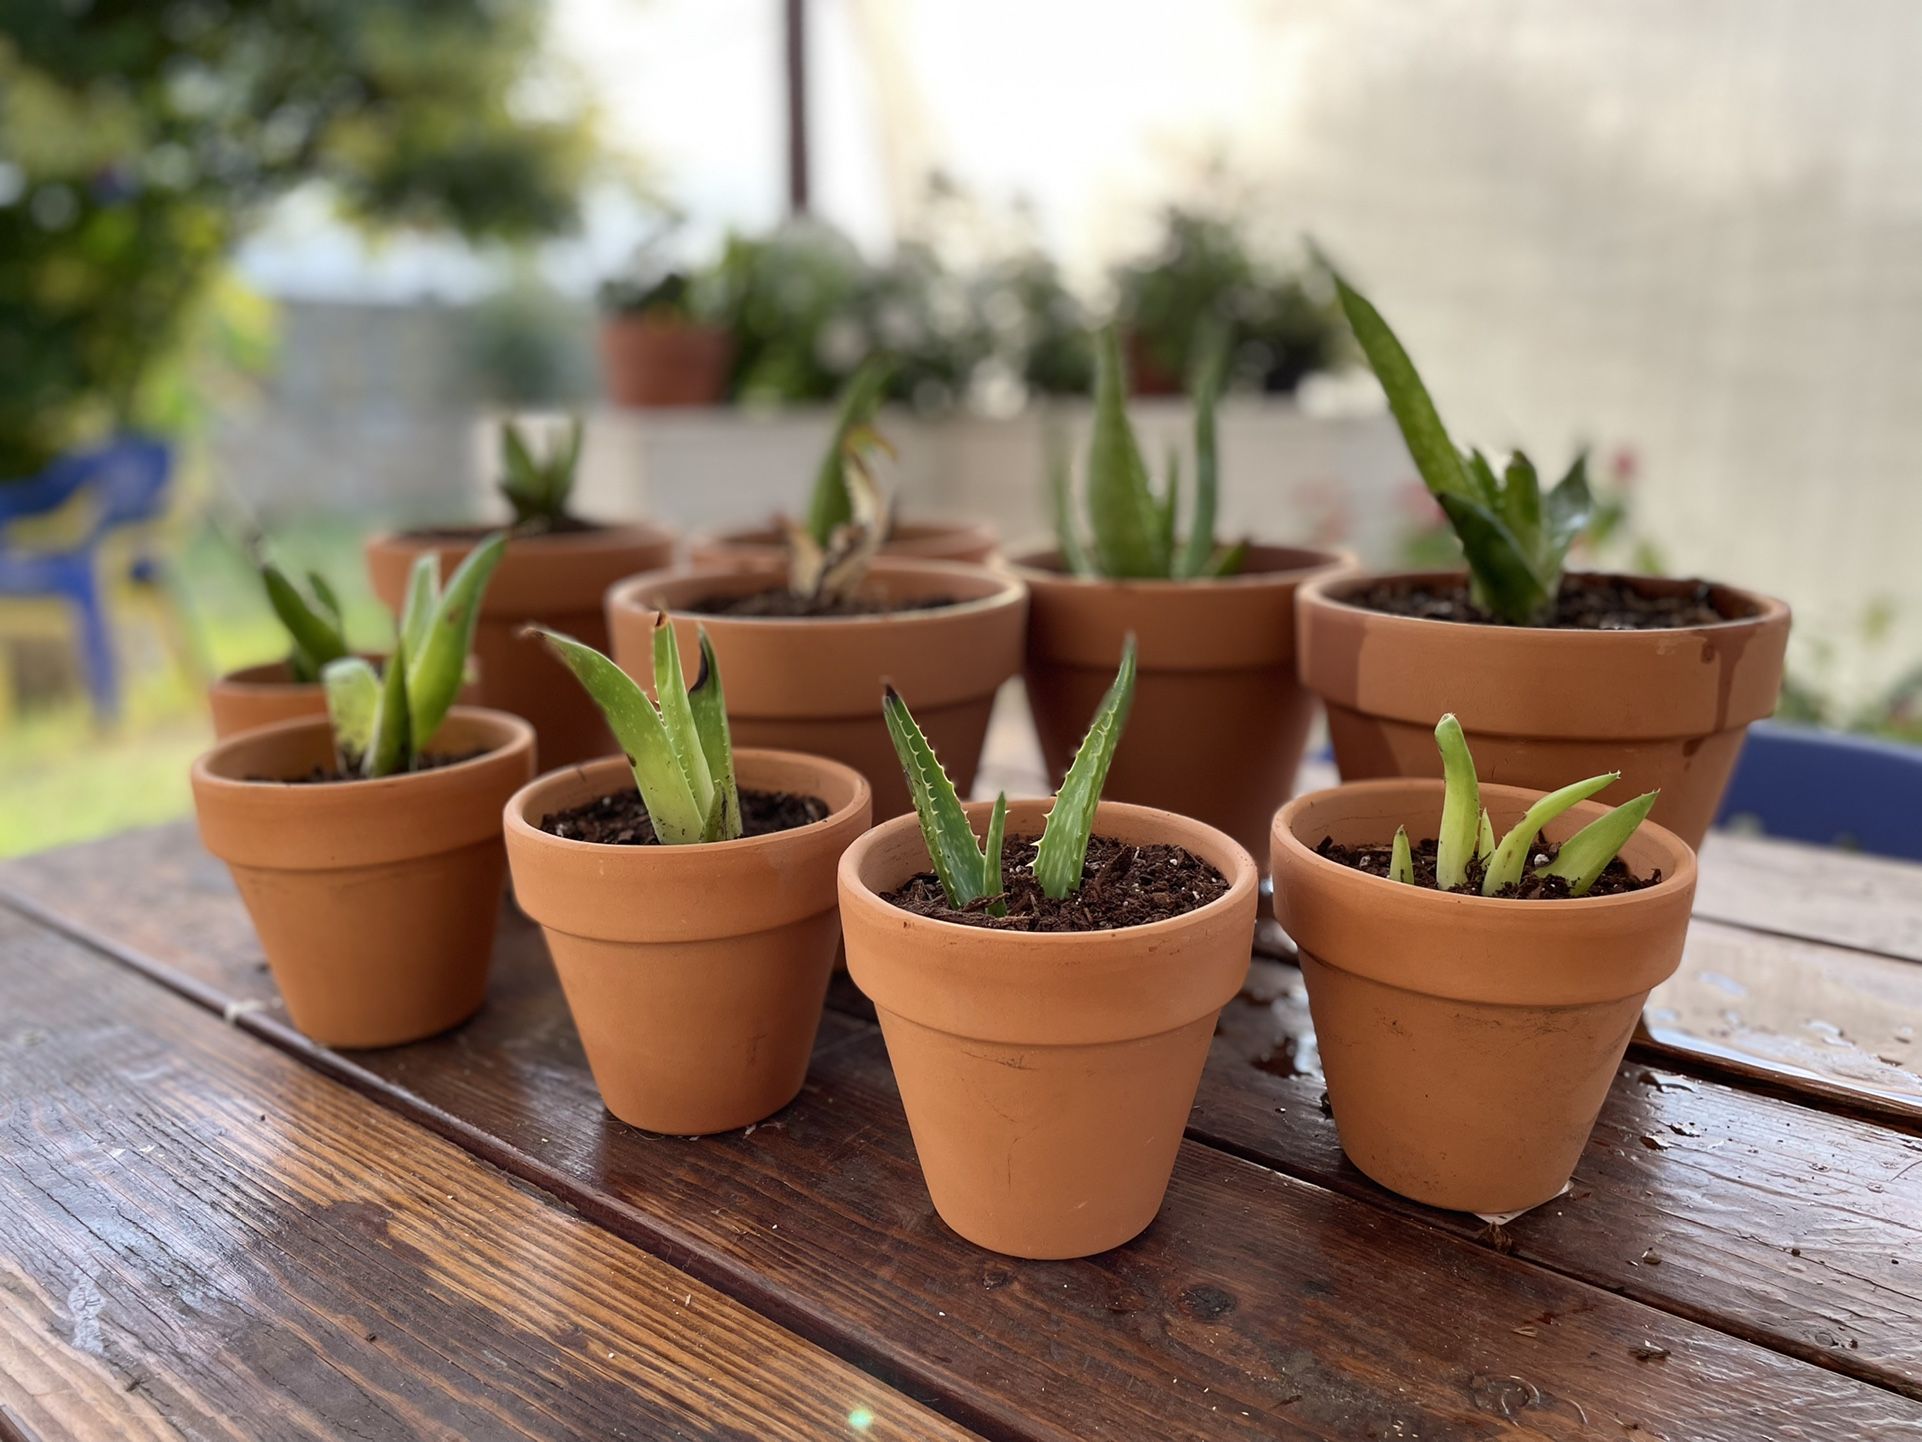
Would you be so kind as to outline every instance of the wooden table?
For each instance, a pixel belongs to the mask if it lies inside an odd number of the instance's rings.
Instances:
[[[1650,1008],[1656,1031],[1630,1053],[1569,1195],[1502,1227],[1396,1200],[1346,1165],[1326,1111],[1298,973],[1282,958],[1258,955],[1245,992],[1226,1011],[1163,1214],[1136,1243],[1085,1262],[1017,1263],[963,1244],[932,1215],[872,1013],[850,986],[834,990],[806,1091],[785,1113],[746,1132],[698,1141],[648,1136],[603,1112],[535,929],[505,912],[490,1005],[466,1028],[414,1047],[341,1055],[313,1047],[288,1026],[229,878],[181,823],[0,865],[0,1439],[115,1438],[1365,1438],[1922,1439],[1922,1101],[1912,1029],[1922,1020],[1922,869],[1719,836],[1709,842],[1689,963]],[[1004,747],[984,780],[1030,788],[1026,760]]]

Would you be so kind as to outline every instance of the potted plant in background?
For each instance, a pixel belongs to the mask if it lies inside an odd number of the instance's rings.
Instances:
[[[803,1083],[840,939],[834,873],[843,849],[870,824],[870,792],[860,774],[837,762],[792,753],[732,748],[719,662],[705,634],[697,632],[699,671],[686,685],[672,625],[663,616],[652,634],[654,700],[600,652],[552,632],[540,633],[604,713],[624,755],[546,774],[514,795],[504,813],[508,851],[518,904],[541,925],[603,1100],[615,1117],[653,1132],[699,1134],[751,1125],[789,1103]]]
[[[317,1042],[338,1048],[394,1045],[440,1032],[468,1018],[483,1001],[505,866],[499,821],[501,805],[533,774],[533,733],[524,720],[493,710],[453,708],[483,593],[506,544],[497,536],[476,547],[440,593],[433,556],[423,556],[413,570],[394,653],[382,676],[358,656],[335,659],[323,672],[330,718],[283,722],[221,742],[193,764],[192,785],[203,844],[231,870],[294,1025]]]
[[[1389,1189],[1434,1206],[1496,1214],[1526,1209],[1558,1195],[1576,1167],[1650,990],[1675,972],[1682,954],[1696,877],[1693,853],[1673,832],[1643,822],[1656,798],[1649,792],[1611,811],[1585,799],[1620,779],[1613,771],[1544,795],[1517,787],[1481,785],[1459,722],[1446,715],[1434,732],[1446,780],[1396,779],[1347,784],[1291,800],[1274,820],[1272,860],[1277,918],[1298,946],[1331,1106],[1345,1153],[1360,1169]]]
[[[664,570],[631,578],[608,593],[607,607],[614,659],[631,677],[650,677],[657,615],[664,611],[704,624],[733,682],[730,722],[744,745],[824,755],[852,766],[869,780],[877,816],[898,815],[910,806],[884,722],[873,710],[872,695],[885,677],[917,689],[929,731],[946,750],[964,787],[972,783],[996,690],[1019,669],[1028,595],[1021,582],[977,565],[875,556],[888,522],[867,458],[883,443],[865,426],[838,437],[827,462],[841,467],[849,513],[822,548],[807,528],[792,527],[786,575],[757,557]]]
[[[540,624],[604,647],[608,641],[602,609],[606,589],[623,577],[667,565],[675,542],[671,531],[652,523],[600,524],[574,516],[568,506],[582,446],[582,425],[575,419],[538,453],[511,420],[501,427],[502,494],[516,517],[498,575],[488,590],[475,638],[480,703],[526,717],[537,730],[540,766],[549,768],[608,754],[614,745],[598,710],[578,688],[556,686],[550,661],[516,639],[524,625]],[[469,527],[378,534],[366,544],[367,563],[375,592],[391,609],[400,609],[408,579],[421,555],[436,555],[444,574],[459,564],[485,532]]]
[[[818,468],[804,523],[814,544],[824,549],[831,544],[835,530],[851,519],[853,506],[845,478],[845,457],[850,438],[871,430],[894,367],[886,358],[874,358],[863,364],[842,391],[828,447]],[[994,556],[996,540],[993,526],[983,522],[902,522],[891,518],[880,546],[880,555],[982,563]],[[757,560],[773,566],[784,562],[789,538],[784,520],[777,517],[772,523],[695,538],[689,545],[689,559],[696,564]]]
[[[604,282],[597,293],[601,314],[599,346],[608,397],[616,406],[646,408],[718,406],[727,398],[734,347],[731,332],[722,322],[722,308],[713,279],[671,270],[649,277],[615,277]]]
[[[1468,563],[1463,572],[1351,575],[1323,580],[1304,589],[1301,601],[1301,675],[1326,704],[1337,761],[1344,779],[1436,773],[1426,718],[1452,709],[1473,743],[1487,778],[1540,789],[1569,774],[1616,766],[1635,790],[1661,792],[1654,817],[1694,847],[1704,839],[1749,724],[1770,714],[1777,700],[1790,621],[1788,607],[1766,596],[1704,581],[1563,572],[1563,560],[1591,513],[1582,458],[1547,492],[1529,460],[1518,452],[1501,467],[1452,441],[1408,356],[1374,307],[1337,275],[1338,294],[1426,484],[1446,512]]]
[[[1085,466],[1085,539],[1064,465],[1052,467],[1058,546],[1015,558],[1013,569],[1032,593],[1025,679],[1045,759],[1053,777],[1065,775],[1081,723],[1101,694],[1108,662],[1127,634],[1140,639],[1140,679],[1130,734],[1115,757],[1109,792],[1114,798],[1185,813],[1227,832],[1252,851],[1262,847],[1273,812],[1289,792],[1312,720],[1312,700],[1295,679],[1294,600],[1298,586],[1343,564],[1335,552],[1242,543],[1226,546],[1216,540],[1217,471],[1215,417],[1219,364],[1205,370],[1196,389],[1194,507],[1181,530],[1178,462],[1171,459],[1167,487],[1156,496],[1126,413],[1123,363],[1111,328],[1098,341],[1094,424]]]
[[[842,916],[850,974],[876,1007],[930,1197],[947,1225],[977,1245],[1024,1258],[1075,1258],[1122,1245],[1151,1223],[1164,1197],[1220,1009],[1242,986],[1249,963],[1257,896],[1257,870],[1247,852],[1226,835],[1186,817],[1099,800],[1135,685],[1131,646],[1056,799],[964,805],[898,692],[886,692],[884,710],[917,811],[883,823],[850,846],[839,868]]]
[[[289,649],[285,659],[244,668],[226,674],[210,685],[208,697],[217,740],[281,721],[324,715],[327,707],[319,678],[325,666],[349,655],[340,603],[332,586],[318,573],[308,572],[305,591],[270,562],[261,561],[258,568],[269,604],[288,635]]]

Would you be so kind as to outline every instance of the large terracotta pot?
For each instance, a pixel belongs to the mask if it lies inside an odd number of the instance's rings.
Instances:
[[[1085,579],[1063,573],[1054,550],[1019,556],[1011,569],[1030,587],[1029,639],[1024,677],[1046,763],[1056,784],[1064,775],[1100,699],[1113,679],[1126,634],[1137,636],[1139,670],[1134,704],[1103,795],[1189,815],[1226,831],[1255,855],[1265,857],[1267,830],[1275,809],[1289,795],[1314,715],[1314,700],[1297,682],[1295,668],[1295,596],[1299,585],[1342,567],[1345,558],[1325,551],[1255,546],[1243,574],[1230,579],[1181,581]]]
[[[1657,885],[1622,895],[1555,901],[1516,901],[1446,893],[1389,881],[1316,855],[1324,836],[1346,845],[1386,843],[1400,824],[1417,840],[1437,834],[1444,792],[1440,781],[1407,779],[1353,783],[1295,798],[1275,817],[1272,858],[1276,916],[1297,945],[1331,1106],[1344,1150],[1358,1168],[1389,1189],[1432,1206],[1499,1214],[1536,1205],[1558,1195],[1576,1167],[1650,990],[1675,972],[1682,954],[1697,875],[1693,854],[1670,830],[1644,822],[1621,854],[1635,874],[1662,873]],[[1480,793],[1498,835],[1517,821],[1539,792],[1485,784]],[[1609,807],[1585,801],[1547,828],[1550,839],[1563,840]]]
[[[616,1118],[650,1131],[687,1136],[745,1127],[786,1106],[802,1087],[840,941],[834,873],[842,853],[870,822],[870,790],[857,772],[836,762],[790,753],[742,749],[734,753],[742,787],[812,795],[831,808],[823,821],[784,832],[704,845],[605,845],[557,837],[538,828],[542,817],[634,786],[632,771],[620,757],[549,773],[522,789],[505,806],[505,833],[517,901],[542,927],[603,1101]]]
[[[997,538],[994,527],[987,522],[897,522],[881,550],[883,556],[910,559],[937,560],[984,564],[996,554]],[[689,562],[698,565],[755,561],[774,566],[785,564],[786,546],[781,533],[770,526],[742,528],[696,537],[688,544]]]
[[[1128,1242],[1151,1222],[1162,1204],[1221,1008],[1242,987],[1250,960],[1259,879],[1253,859],[1229,837],[1194,820],[1142,807],[1103,802],[1097,815],[1096,834],[1134,843],[1179,845],[1215,865],[1230,882],[1229,894],[1193,912],[1146,926],[1077,934],[1031,934],[975,928],[911,915],[881,897],[930,865],[916,817],[904,816],[878,826],[848,849],[839,869],[842,916],[850,974],[874,1002],[931,1200],[947,1225],[982,1247],[1024,1258],[1087,1256]],[[1037,836],[1051,802],[1010,802],[1008,836]],[[987,802],[967,808],[977,831],[986,828]]]
[[[891,680],[906,699],[962,795],[972,787],[996,690],[1020,667],[1027,602],[1025,585],[987,569],[951,563],[883,559],[870,568],[868,586],[891,601],[940,596],[959,598],[959,605],[848,618],[764,619],[690,614],[684,607],[705,597],[754,593],[771,585],[768,569],[747,563],[726,567],[686,568],[635,577],[610,592],[607,606],[615,662],[645,685],[651,685],[652,631],[659,604],[684,621],[676,628],[689,676],[698,662],[697,622],[708,630],[722,671],[730,719],[737,744],[824,755],[852,766],[869,780],[877,818],[899,815],[912,803],[880,709],[884,681]]]
[[[332,736],[325,719],[287,721],[224,741],[194,762],[192,784],[202,843],[230,868],[294,1025],[317,1042],[339,1048],[402,1044],[444,1031],[471,1016],[483,1001],[506,863],[500,837],[500,808],[533,772],[533,732],[518,716],[456,707],[436,735],[434,750],[453,754],[484,747],[483,754],[457,764],[376,780],[294,785],[259,777],[295,777],[332,762]]]
[[[726,329],[671,318],[626,314],[603,316],[598,339],[608,397],[617,406],[647,408],[716,406],[726,398],[733,353],[732,337]]]
[[[224,740],[240,733],[289,720],[326,716],[325,692],[318,682],[295,682],[286,660],[243,668],[227,673],[211,684],[208,693],[216,740]],[[480,705],[478,681],[472,680],[463,683],[458,699],[464,705]],[[378,667],[385,665],[385,657],[365,657]]]
[[[1642,631],[1588,631],[1467,624],[1387,615],[1347,602],[1357,589],[1384,579],[1417,583],[1460,578],[1454,572],[1385,577],[1344,575],[1305,586],[1299,604],[1301,679],[1326,705],[1337,762],[1343,779],[1441,775],[1432,729],[1446,711],[1458,715],[1482,779],[1545,790],[1603,771],[1620,770],[1622,796],[1662,790],[1652,816],[1693,847],[1701,845],[1737,758],[1747,726],[1774,711],[1791,617],[1786,604],[1727,586],[1713,588],[1720,609],[1741,618],[1713,625]],[[1637,579],[1633,583],[1649,592],[1692,587],[1693,582]]]
[[[602,601],[608,588],[623,577],[669,564],[675,546],[672,531],[648,523],[511,539],[484,595],[474,646],[480,703],[525,717],[534,725],[538,739],[538,762],[545,769],[599,757],[617,749],[593,701],[536,642],[519,634],[530,621],[548,626],[604,651],[609,646]],[[375,592],[397,615],[404,602],[407,578],[416,557],[426,550],[438,553],[444,580],[483,534],[470,536],[378,535],[366,544],[367,563]]]

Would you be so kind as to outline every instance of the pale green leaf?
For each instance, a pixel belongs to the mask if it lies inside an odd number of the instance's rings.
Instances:
[[[1127,639],[1117,677],[1100,703],[1045,821],[1034,863],[1034,873],[1045,895],[1060,900],[1078,889],[1102,789],[1132,703],[1136,678],[1136,645],[1132,633]]]
[[[1574,783],[1539,798],[1499,842],[1484,871],[1481,888],[1483,896],[1492,896],[1509,886],[1519,883],[1529,849],[1541,829],[1573,806],[1591,797],[1620,778],[1620,772],[1609,772]]]
[[[1437,888],[1450,892],[1466,881],[1468,862],[1476,855],[1481,807],[1476,771],[1462,728],[1453,713],[1443,715],[1434,732],[1442,758],[1444,774],[1444,805],[1438,837],[1437,864]]]
[[[1587,825],[1563,843],[1553,861],[1535,870],[1534,875],[1561,877],[1569,882],[1571,895],[1580,897],[1586,894],[1649,813],[1660,792],[1651,791],[1611,810]]]

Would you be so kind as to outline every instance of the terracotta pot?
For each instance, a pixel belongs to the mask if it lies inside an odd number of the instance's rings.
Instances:
[[[609,754],[617,748],[588,695],[557,666],[539,642],[519,635],[523,626],[536,621],[605,651],[608,645],[602,600],[608,588],[623,577],[669,564],[675,543],[672,531],[650,523],[512,539],[485,593],[474,645],[481,704],[523,716],[536,727],[539,765],[548,769]],[[440,554],[443,578],[450,574],[484,532],[472,536],[380,535],[367,542],[367,563],[375,592],[396,614],[403,603],[407,578],[416,556],[430,549]]]
[[[1057,552],[1043,551],[1017,558],[1011,570],[1031,588],[1026,677],[1029,698],[1051,780],[1059,784],[1115,671],[1127,633],[1137,635],[1139,668],[1135,701],[1103,794],[1112,799],[1149,805],[1194,817],[1227,832],[1254,854],[1265,857],[1267,830],[1276,808],[1289,794],[1314,716],[1314,703],[1295,675],[1295,592],[1302,583],[1344,565],[1343,556],[1323,551],[1256,546],[1243,575],[1220,581],[1116,581],[1074,578],[1060,570]]]
[[[211,684],[208,694],[216,740],[224,740],[243,732],[286,721],[327,715],[323,689],[318,682],[295,682],[285,660],[234,670]],[[470,681],[464,684],[457,699],[464,705],[480,705],[478,682]],[[385,665],[385,657],[367,656],[377,667]]]
[[[1300,601],[1301,677],[1326,705],[1337,761],[1343,779],[1441,775],[1432,729],[1445,711],[1458,715],[1482,779],[1545,790],[1603,771],[1620,770],[1622,797],[1662,789],[1652,817],[1694,847],[1702,844],[1750,723],[1774,711],[1791,617],[1787,605],[1762,595],[1719,586],[1713,592],[1722,609],[1742,617],[1721,624],[1646,631],[1586,631],[1468,624],[1385,615],[1345,601],[1357,588],[1385,579],[1418,582],[1459,579],[1459,573],[1422,573],[1391,577],[1344,575],[1305,586]],[[1634,579],[1633,584],[1649,592],[1690,588],[1694,582]]]
[[[875,1004],[931,1200],[946,1224],[977,1245],[1018,1257],[1061,1258],[1089,1255],[1130,1241],[1153,1220],[1164,1198],[1220,1009],[1241,988],[1250,962],[1258,880],[1253,859],[1227,836],[1188,818],[1110,801],[1099,808],[1096,833],[1128,842],[1180,845],[1216,866],[1231,883],[1227,896],[1186,915],[1140,927],[1076,934],[1028,934],[975,928],[914,916],[881,897],[930,865],[917,820],[909,815],[880,825],[849,848],[839,868],[842,916],[850,974]],[[1030,799],[1009,803],[1008,835],[1036,836],[1052,803]],[[985,828],[988,802],[967,808],[978,831]]]
[[[1325,859],[1313,850],[1326,836],[1347,845],[1384,843],[1401,824],[1416,841],[1437,834],[1442,804],[1441,782],[1409,779],[1354,783],[1296,798],[1275,817],[1272,856],[1276,916],[1298,947],[1331,1106],[1344,1150],[1358,1168],[1390,1190],[1434,1206],[1484,1213],[1510,1213],[1557,1196],[1576,1167],[1650,990],[1675,972],[1681,958],[1697,875],[1693,854],[1672,832],[1645,822],[1621,854],[1636,874],[1662,873],[1657,885],[1623,895],[1548,902],[1490,899],[1405,886]],[[1486,784],[1480,791],[1498,835],[1518,820],[1539,792]],[[1585,801],[1547,829],[1551,839],[1563,840],[1609,807]]]
[[[873,565],[867,582],[874,591],[894,601],[940,596],[960,598],[960,605],[849,618],[770,619],[691,615],[685,607],[706,597],[749,594],[769,587],[770,572],[747,562],[728,567],[686,568],[635,577],[608,593],[608,616],[615,662],[645,684],[651,684],[651,636],[658,603],[707,627],[722,671],[733,734],[739,745],[798,751],[840,760],[863,774],[872,789],[876,817],[896,816],[911,807],[906,785],[881,714],[883,679],[900,689],[963,796],[973,784],[995,692],[1019,668],[1027,606],[1025,585],[984,568],[949,563],[883,559]],[[696,626],[676,627],[689,675],[698,662]]]
[[[505,831],[515,891],[521,908],[541,925],[605,1107],[623,1122],[654,1132],[688,1136],[746,1127],[793,1101],[803,1085],[839,943],[835,871],[843,850],[870,825],[870,790],[857,772],[838,763],[789,752],[737,750],[737,774],[744,788],[815,795],[831,808],[824,821],[785,832],[706,845],[648,846],[604,845],[556,837],[538,828],[543,816],[633,787],[632,771],[617,757],[547,774],[522,789],[505,806]]]
[[[453,765],[372,781],[291,785],[254,778],[299,776],[333,760],[331,734],[325,719],[284,722],[221,743],[194,762],[192,782],[202,842],[232,873],[294,1025],[317,1042],[333,1047],[377,1047],[413,1041],[446,1030],[473,1015],[483,1000],[504,875],[499,808],[532,775],[533,733],[522,719],[496,711],[455,708],[438,733],[434,749],[453,753],[485,747],[483,755]]]
[[[600,324],[599,345],[608,397],[617,406],[648,408],[717,406],[726,399],[733,354],[733,340],[727,329],[646,314],[604,316]]]
[[[952,522],[897,523],[882,550],[882,556],[983,564],[994,558],[997,546],[996,529],[986,522]],[[743,528],[696,537],[688,544],[690,563],[700,565],[754,561],[776,566],[785,565],[786,547],[780,532],[769,526]]]

